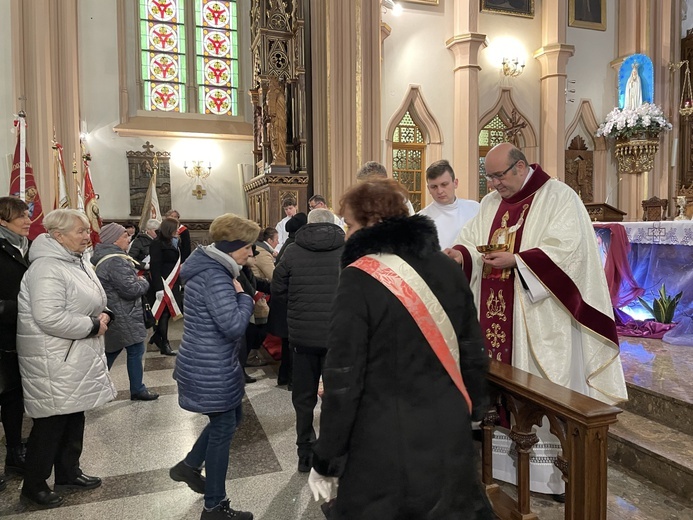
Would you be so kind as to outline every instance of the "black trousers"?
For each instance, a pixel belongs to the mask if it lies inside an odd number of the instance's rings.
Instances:
[[[168,307],[165,307],[158,321],[154,328],[155,335],[157,335],[162,339],[162,344],[168,342],[168,333],[170,314]]]
[[[22,387],[20,386],[0,395],[0,417],[5,433],[6,443],[9,448],[16,447],[21,444],[21,436],[23,416],[24,409]]]
[[[70,414],[35,419],[27,444],[26,461],[23,489],[26,493],[34,494],[43,491],[50,490],[46,482],[55,466],[55,484],[63,484],[70,483],[82,474],[79,463],[82,451],[85,420],[84,411]]]
[[[299,349],[294,349],[293,364],[293,379],[292,402],[296,413],[297,449],[299,457],[310,455],[312,447],[316,437],[313,425],[313,414],[318,398],[317,394],[327,349],[313,349],[309,352]]]
[[[292,384],[292,350],[290,346],[288,338],[281,338],[282,342],[281,357],[281,362],[278,370],[277,379],[278,384]]]

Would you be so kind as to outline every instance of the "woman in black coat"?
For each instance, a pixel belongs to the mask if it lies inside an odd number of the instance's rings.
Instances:
[[[5,463],[5,473],[23,474],[25,465],[25,446],[21,441],[21,436],[24,407],[16,347],[17,323],[17,300],[20,288],[21,280],[29,265],[28,256],[29,243],[28,236],[31,223],[28,206],[22,200],[12,197],[1,197],[0,202],[0,271],[3,277],[3,282],[0,286],[0,415],[4,429],[7,448]],[[0,491],[6,487],[5,483],[0,477]]]
[[[324,373],[324,388],[319,437],[313,449],[313,469],[308,481],[315,496],[329,497],[339,479],[338,494],[330,515],[331,520],[387,520],[404,519],[469,520],[494,518],[479,482],[471,428],[471,420],[479,420],[490,406],[485,377],[488,364],[471,292],[461,268],[440,251],[435,224],[426,216],[408,216],[401,186],[393,180],[360,183],[343,196],[340,212],[349,228],[342,260],[342,270],[332,315]],[[459,356],[459,368],[471,405],[449,374],[405,306],[387,287],[363,269],[349,265],[368,254],[397,254],[423,280],[438,301],[431,312],[435,318],[446,312],[454,335],[450,343]],[[451,362],[450,370],[454,371],[455,363],[446,346],[442,346]],[[424,292],[413,283],[414,294],[422,298]]]
[[[177,231],[179,226],[178,221],[172,218],[165,218],[162,222],[158,236],[152,242],[150,246],[150,272],[151,276],[150,297],[152,301],[164,296],[164,282],[179,264],[180,254],[177,244]],[[156,344],[162,354],[172,356],[177,355],[171,348],[168,338],[168,325],[171,313],[167,305],[163,305],[163,310],[154,329],[154,333],[148,344]],[[178,308],[182,312],[183,304],[180,281],[176,273],[176,278],[171,289]],[[182,314],[173,318],[179,318]]]

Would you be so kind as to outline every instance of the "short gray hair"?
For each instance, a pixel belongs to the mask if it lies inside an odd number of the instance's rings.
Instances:
[[[48,213],[43,220],[43,225],[48,233],[52,236],[54,232],[66,233],[73,229],[76,225],[74,220],[76,219],[87,228],[90,227],[88,219],[84,213],[75,209],[57,209]]]
[[[149,220],[148,220],[145,226],[146,231],[147,230],[157,230],[160,228],[161,224],[160,220],[155,219],[151,219]]]
[[[311,210],[308,215],[308,224],[317,223],[334,223],[334,214],[329,210],[320,208]]]
[[[378,162],[374,161],[367,161],[358,171],[356,177],[358,181],[362,181],[373,178],[387,178],[388,174],[385,166]]]

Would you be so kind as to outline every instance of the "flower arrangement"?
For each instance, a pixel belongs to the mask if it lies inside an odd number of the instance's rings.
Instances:
[[[644,103],[635,109],[622,109],[616,108],[607,115],[605,120],[599,127],[595,135],[599,137],[603,136],[609,138],[632,138],[641,134],[646,134],[650,137],[658,138],[661,132],[672,130],[672,126],[666,119],[662,110],[659,106],[649,103]]]

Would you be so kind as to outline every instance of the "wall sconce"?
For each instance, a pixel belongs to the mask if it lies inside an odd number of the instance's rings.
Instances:
[[[389,8],[393,13],[396,17],[397,16],[401,15],[403,11],[403,7],[398,3],[393,0],[381,0],[381,5],[383,9],[383,14],[385,14]]]
[[[185,174],[189,177],[199,180],[208,178],[211,173],[212,165],[211,167],[211,162],[207,162],[207,166],[203,166],[203,161],[192,161],[192,166],[188,168],[187,161],[183,165]]]
[[[502,71],[505,76],[516,77],[520,75],[523,71],[525,66],[525,62],[520,62],[519,58],[516,57],[512,58],[503,57],[502,62]]]

